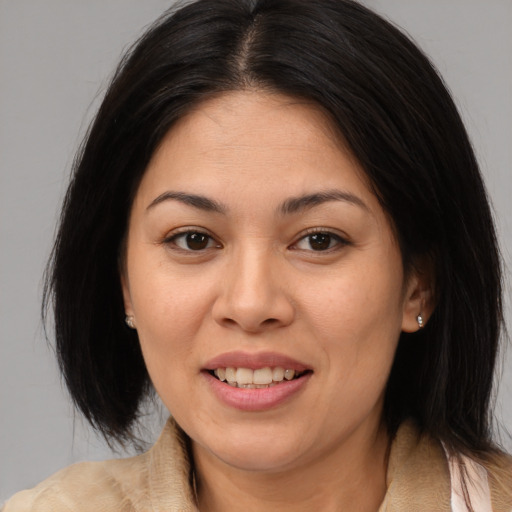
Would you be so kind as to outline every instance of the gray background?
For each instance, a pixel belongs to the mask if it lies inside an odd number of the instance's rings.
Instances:
[[[39,318],[42,273],[50,248],[60,204],[74,153],[104,90],[107,80],[123,49],[141,33],[144,27],[173,2],[162,0],[44,0],[0,0],[0,503],[14,492],[33,485],[58,469],[78,460],[107,458],[114,456],[74,413],[60,382],[53,356],[44,339]],[[367,0],[366,4],[386,15],[409,32],[434,60],[455,96],[475,145],[494,205],[505,260],[510,269],[512,249],[512,68],[512,0]],[[512,431],[512,358],[509,350],[497,403],[498,418]],[[165,412],[151,419],[150,439],[156,434]],[[507,319],[511,326],[510,288],[507,283]],[[504,440],[511,451],[511,442]]]

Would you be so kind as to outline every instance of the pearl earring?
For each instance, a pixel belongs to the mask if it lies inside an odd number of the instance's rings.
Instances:
[[[126,325],[132,329],[135,329],[134,317],[132,315],[128,315],[125,317],[125,321]]]
[[[419,329],[422,329],[424,326],[424,320],[422,315],[420,312],[417,317],[417,321]]]

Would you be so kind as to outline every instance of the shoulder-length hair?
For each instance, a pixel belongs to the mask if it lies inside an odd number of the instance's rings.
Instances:
[[[313,102],[326,112],[359,162],[396,231],[406,271],[417,262],[428,260],[435,276],[436,309],[425,328],[414,334],[402,334],[386,391],[384,417],[391,433],[406,418],[413,417],[422,430],[444,441],[449,448],[472,454],[492,449],[489,404],[502,317],[500,262],[492,217],[476,159],[459,114],[444,83],[426,56],[399,29],[353,0],[198,0],[164,14],[122,59],[76,160],[72,179],[63,207],[60,227],[48,271],[44,307],[53,304],[57,351],[63,376],[76,405],[94,427],[107,438],[123,442],[129,440],[141,403],[152,389],[135,332],[126,327],[118,272],[131,202],[151,156],[172,125],[209,96],[233,90],[253,89],[277,92]]]

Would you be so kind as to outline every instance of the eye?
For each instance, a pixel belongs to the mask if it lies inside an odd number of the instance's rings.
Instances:
[[[183,250],[188,251],[200,251],[215,247],[219,247],[219,244],[210,236],[204,232],[196,231],[187,231],[172,236],[166,240],[166,243],[171,243]]]
[[[346,245],[348,243],[338,235],[328,232],[315,232],[303,237],[294,245],[294,248],[301,250],[313,251],[318,252],[330,250],[338,246]]]

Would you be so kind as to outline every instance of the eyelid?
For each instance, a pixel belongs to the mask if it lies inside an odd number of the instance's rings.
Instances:
[[[343,234],[338,231],[331,228],[316,227],[314,228],[310,228],[301,233],[297,236],[295,240],[290,246],[290,248],[296,250],[300,250],[310,252],[318,254],[327,253],[333,252],[353,243],[349,239],[347,235]],[[321,251],[315,251],[312,249],[299,249],[295,247],[297,244],[309,236],[313,235],[315,234],[324,234],[330,236],[338,241],[338,244],[334,247]]]
[[[317,253],[317,254],[333,252],[346,246],[352,243],[347,236],[332,228],[318,227],[309,228],[300,233],[289,247],[289,249],[298,250]],[[173,230],[165,235],[160,243],[164,245],[168,245],[173,244],[173,249],[187,253],[200,253],[208,249],[217,248],[222,248],[222,244],[215,235],[211,234],[207,229],[201,227],[191,226],[184,226]],[[208,237],[216,244],[215,247],[208,247],[198,250],[185,249],[173,243],[178,237],[193,233],[203,234]],[[324,234],[330,236],[338,242],[335,246],[324,250],[315,251],[312,249],[300,249],[295,246],[300,242],[313,234]]]
[[[215,236],[210,233],[207,229],[193,226],[184,226],[186,227],[177,228],[166,234],[164,238],[161,240],[161,244],[166,245],[174,244],[173,249],[187,253],[200,253],[213,248],[221,248],[222,245]],[[178,237],[193,233],[201,234],[208,237],[215,242],[216,246],[214,247],[208,247],[202,250],[192,251],[194,250],[186,249],[179,247],[176,243],[172,244]]]

